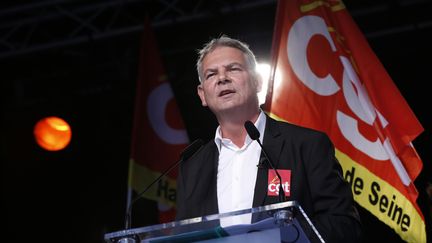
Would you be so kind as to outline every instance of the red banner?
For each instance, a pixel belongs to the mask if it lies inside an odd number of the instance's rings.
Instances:
[[[266,107],[272,116],[292,123],[326,132],[335,144],[337,157],[343,168],[345,177],[351,184],[355,200],[382,221],[394,229],[405,241],[426,242],[424,218],[416,202],[418,194],[413,182],[422,169],[422,162],[411,143],[423,130],[420,124],[349,14],[341,1],[320,1],[292,0],[290,1],[279,1],[273,47],[272,63],[274,80],[270,83]]]
[[[147,21],[144,31],[140,53],[139,71],[136,89],[136,94],[132,140],[129,176],[129,185],[135,192],[139,193],[155,179],[173,163],[178,160],[181,152],[186,146],[189,140],[185,129],[170,85],[166,77],[161,58],[159,54],[156,42],[149,23]],[[173,172],[152,187],[143,197],[159,202],[160,216],[160,222],[173,221],[175,214],[174,208],[176,192],[176,183],[177,171],[173,169]]]

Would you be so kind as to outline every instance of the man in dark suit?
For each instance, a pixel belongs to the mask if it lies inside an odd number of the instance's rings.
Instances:
[[[208,106],[217,118],[219,125],[216,131],[215,139],[206,144],[200,151],[188,160],[181,164],[177,184],[177,219],[182,219],[232,211],[275,203],[279,202],[277,181],[273,183],[274,172],[270,169],[260,166],[264,157],[258,144],[249,137],[244,127],[245,121],[252,121],[260,132],[260,140],[281,176],[286,199],[298,201],[312,221],[326,242],[357,242],[360,237],[360,223],[357,212],[353,205],[353,200],[349,185],[343,180],[341,168],[335,157],[333,144],[324,133],[275,120],[267,116],[259,107],[257,94],[261,88],[261,80],[256,71],[256,58],[247,45],[237,40],[222,36],[207,43],[201,51],[197,64],[197,68],[200,80],[197,90],[203,106]],[[252,218],[241,218],[232,223],[250,223]]]

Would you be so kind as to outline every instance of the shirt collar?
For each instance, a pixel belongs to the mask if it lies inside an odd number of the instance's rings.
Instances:
[[[216,130],[215,136],[214,140],[220,154],[222,144],[223,144],[230,147],[235,146],[230,139],[224,138],[222,137],[220,127],[219,125]],[[259,138],[262,143],[263,139],[266,122],[266,118],[265,114],[261,109],[258,118],[254,124],[255,126],[258,130],[260,134],[260,138]],[[253,141],[249,136],[250,135],[246,135],[246,137],[244,145],[240,149],[236,149],[240,150],[248,145]]]

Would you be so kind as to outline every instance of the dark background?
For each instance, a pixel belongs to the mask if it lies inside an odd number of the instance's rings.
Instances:
[[[265,0],[245,1],[125,1],[114,0],[110,1],[16,1],[0,3],[0,67],[2,108],[1,113],[2,208],[4,231],[3,242],[41,241],[46,242],[103,242],[103,234],[122,229],[126,200],[127,172],[130,148],[136,82],[138,70],[138,53],[145,15],[150,17],[165,67],[191,140],[198,138],[209,139],[213,136],[216,123],[209,111],[202,108],[195,92],[198,80],[195,71],[196,50],[210,38],[225,34],[248,42],[260,61],[269,63],[276,5],[276,1]],[[422,0],[402,1],[350,1],[344,2],[375,52],[426,130],[413,143],[423,161],[424,168],[416,183],[420,194],[418,202],[424,212],[430,233],[431,203],[425,192],[427,182],[431,181],[431,139],[430,88],[432,12],[431,1]],[[72,127],[73,137],[70,145],[64,151],[48,152],[38,147],[33,138],[33,127],[40,118],[54,115],[64,118]],[[365,242],[382,241],[400,241],[395,233],[364,210],[360,209],[365,231]],[[135,221],[135,227],[155,223],[153,205],[148,203],[148,211],[139,211],[140,221]]]

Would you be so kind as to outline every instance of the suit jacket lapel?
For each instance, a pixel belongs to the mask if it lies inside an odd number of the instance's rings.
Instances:
[[[277,123],[272,119],[266,116],[266,123],[263,145],[264,149],[272,162],[277,169],[278,167],[280,154],[284,145],[283,140],[282,141],[278,138],[280,134]],[[253,207],[256,207],[264,205],[267,198],[268,176],[268,169],[272,169],[265,166],[263,168],[259,168],[255,187],[253,203]],[[266,160],[263,152],[261,152],[260,161]],[[265,162],[264,165],[268,165]]]
[[[206,203],[203,204],[203,209],[202,207],[203,213],[202,211],[203,215],[207,215],[211,214],[218,213],[217,187],[217,172],[218,166],[219,152],[218,154],[217,146],[213,142],[211,146],[211,151],[208,157],[208,161],[212,163],[206,167],[211,170],[210,179],[211,181],[208,190],[206,198]]]
[[[212,140],[204,147],[202,151],[190,159],[195,161],[187,161],[183,166],[192,168],[186,169],[189,172],[185,187],[188,191],[185,191],[185,197],[192,206],[191,208],[188,208],[188,217],[195,217],[199,215],[206,215],[213,214],[218,212],[217,191],[217,175],[218,151],[216,146]]]

